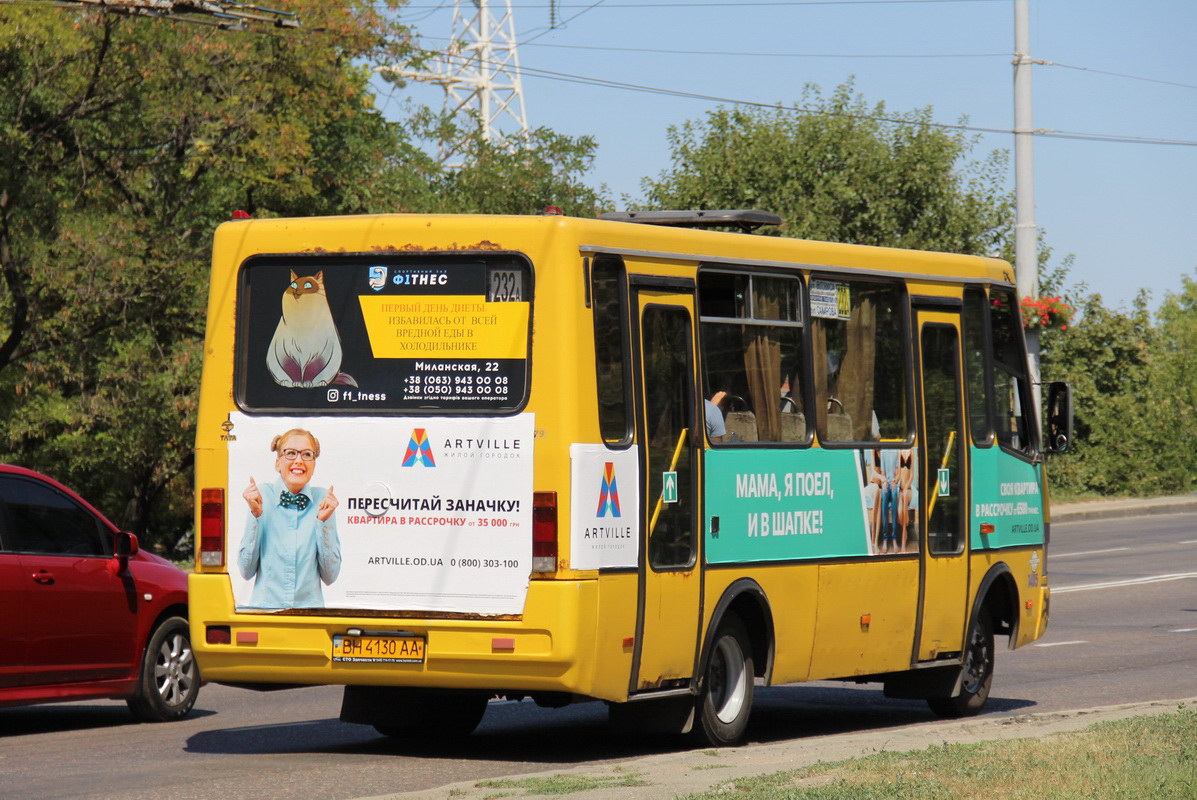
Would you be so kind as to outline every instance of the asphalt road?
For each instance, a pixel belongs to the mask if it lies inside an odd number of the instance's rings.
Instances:
[[[146,798],[353,798],[446,785],[451,782],[534,772],[687,749],[690,745],[672,739],[630,740],[606,732],[604,705],[590,702],[563,709],[540,709],[529,703],[494,703],[474,737],[452,748],[396,744],[366,727],[338,722],[340,689],[321,687],[264,694],[207,685],[191,718],[167,725],[133,724],[123,703],[68,704],[0,710],[0,797],[141,799]],[[988,717],[1197,696],[1197,515],[1189,513],[1055,524],[1049,562],[1053,590],[1052,623],[1046,638],[1017,652],[999,651]],[[748,741],[760,743],[900,726],[934,719],[923,702],[885,700],[878,687],[822,683],[759,689]]]

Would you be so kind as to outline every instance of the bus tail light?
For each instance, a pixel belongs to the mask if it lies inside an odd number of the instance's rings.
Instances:
[[[556,492],[535,492],[533,499],[533,517],[532,572],[556,572],[558,549],[557,501]]]
[[[224,567],[225,537],[224,490],[220,488],[206,488],[201,490],[200,531],[200,565],[204,567]]]

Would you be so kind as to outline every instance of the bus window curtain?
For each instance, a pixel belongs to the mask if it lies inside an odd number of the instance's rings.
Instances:
[[[781,379],[781,343],[778,329],[764,326],[745,326],[745,336],[748,341],[744,356],[748,385],[757,422],[759,440],[764,441],[781,441],[780,405]],[[788,283],[780,281],[761,281],[754,283],[753,298],[753,316],[762,319],[778,319],[781,314],[783,299],[779,294],[791,289]]]
[[[876,438],[871,432],[875,401],[876,345],[876,304],[874,298],[861,291],[859,304],[854,302],[851,317],[847,326],[847,344],[839,379],[839,397],[851,421],[852,439],[856,441],[869,441]]]

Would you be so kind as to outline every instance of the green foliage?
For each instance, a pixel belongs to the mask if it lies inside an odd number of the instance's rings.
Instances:
[[[472,138],[462,170],[444,169],[414,143],[420,125],[389,122],[375,109],[369,83],[373,65],[401,63],[410,56],[404,28],[393,21],[395,4],[290,0],[303,25],[298,30],[237,32],[85,9],[0,5],[0,389],[0,458],[47,471],[82,492],[120,525],[137,533],[148,544],[174,541],[192,526],[190,472],[207,291],[207,263],[212,230],[238,208],[258,217],[388,212],[406,210],[529,213],[553,202],[571,213],[594,214],[602,199],[580,182],[593,157],[594,142],[536,130],[527,147],[515,153]]]
[[[191,526],[190,475],[211,230],[238,207],[263,215],[367,211],[387,193],[402,156],[394,129],[367,102],[368,71],[353,63],[399,59],[403,52],[380,45],[397,31],[374,7],[306,0],[293,4],[307,27],[296,32],[242,34],[100,12],[17,6],[0,8],[0,267],[5,281],[0,297],[0,458],[47,471],[81,491],[123,527],[136,531],[147,542],[172,541]]]
[[[887,113],[883,103],[870,106],[847,83],[826,98],[809,86],[798,105],[815,111],[807,114],[784,110],[720,109],[709,113],[704,121],[690,121],[669,130],[674,165],[657,180],[643,181],[651,206],[668,209],[763,208],[781,215],[780,235],[823,240],[991,255],[1002,250],[1009,233],[1010,196],[1002,186],[1004,157],[996,153],[979,163],[965,161],[972,144],[964,134],[930,126],[930,108],[903,114]],[[881,115],[915,124],[893,125],[875,119]]]
[[[409,126],[414,137],[426,141],[441,139],[456,143],[453,161],[461,161],[461,166],[449,168],[438,165],[430,170],[419,194],[409,197],[403,210],[436,213],[535,214],[550,205],[560,207],[565,215],[592,217],[610,204],[603,192],[583,184],[583,177],[592,167],[597,146],[592,136],[569,137],[544,128],[533,129],[522,141],[485,141],[476,125],[463,130],[452,121],[434,115],[425,109],[413,116]]]
[[[1076,416],[1075,451],[1050,463],[1053,484],[1066,493],[1081,494],[1147,496],[1191,491],[1196,487],[1197,451],[1187,445],[1197,434],[1197,281],[1185,276],[1183,292],[1166,297],[1154,322],[1148,308],[1148,296],[1142,291],[1129,311],[1106,309],[1099,295],[1080,293],[1068,297],[1079,311],[1079,320],[1064,331],[1045,331],[1042,340],[1042,374],[1044,380],[1067,380],[1073,387]]]

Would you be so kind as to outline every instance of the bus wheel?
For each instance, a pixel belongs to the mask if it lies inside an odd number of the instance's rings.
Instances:
[[[413,693],[389,709],[391,718],[384,722],[375,722],[373,726],[377,732],[388,737],[404,739],[453,739],[468,736],[479,724],[487,708],[489,698],[486,694],[421,692]]]
[[[942,717],[955,718],[975,715],[981,711],[989,696],[994,672],[994,639],[991,620],[984,608],[972,625],[962,668],[963,674],[960,691],[957,696],[948,698],[929,698],[928,703],[933,712]]]
[[[729,614],[721,623],[715,636],[703,678],[703,686],[698,701],[698,734],[713,746],[737,745],[744,735],[752,705],[754,680],[754,672],[751,646],[746,629],[738,616]]]

